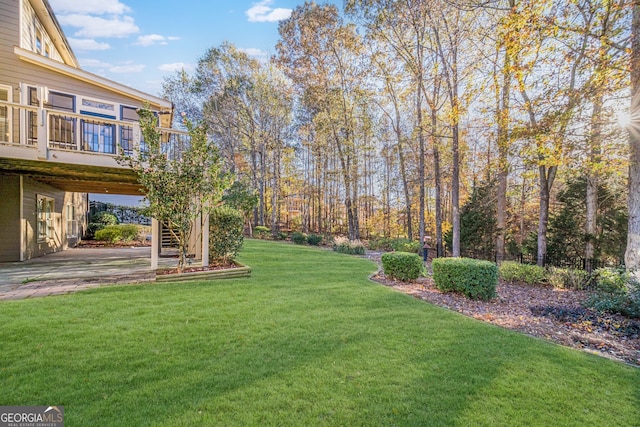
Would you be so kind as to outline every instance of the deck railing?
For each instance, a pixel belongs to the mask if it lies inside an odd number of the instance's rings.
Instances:
[[[27,147],[36,147],[41,150],[51,149],[78,152],[92,153],[111,156],[116,156],[121,154],[132,155],[141,149],[146,149],[138,122],[116,120],[51,109],[28,106],[4,101],[0,101],[0,144]],[[189,142],[189,133],[179,130],[161,128],[163,151],[172,158],[176,158]]]

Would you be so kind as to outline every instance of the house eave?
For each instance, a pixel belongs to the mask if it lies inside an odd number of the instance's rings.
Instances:
[[[21,60],[70,77],[108,90],[122,95],[136,99],[142,102],[147,102],[152,105],[158,107],[164,112],[172,113],[173,106],[171,102],[167,100],[132,88],[86,71],[62,63],[14,45],[14,52]]]

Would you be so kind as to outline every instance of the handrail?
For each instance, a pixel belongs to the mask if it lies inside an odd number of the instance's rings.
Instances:
[[[118,156],[119,146],[127,150],[134,150],[143,143],[139,131],[135,131],[125,140],[121,129],[139,128],[139,122],[96,116],[49,108],[43,108],[6,101],[0,101],[0,106],[10,109],[5,119],[10,122],[9,129],[13,129],[18,137],[2,142],[14,145],[22,145],[31,147],[39,146],[39,151],[53,149],[69,151],[97,153],[110,156]],[[174,152],[173,157],[180,150],[179,145],[175,145],[174,137],[181,141],[183,137],[189,137],[188,132],[177,129],[157,127],[158,131],[167,136],[168,141],[163,141],[163,145],[167,143],[167,152]],[[115,127],[107,132],[106,127]],[[87,128],[83,127],[82,123],[87,124]],[[36,127],[41,130],[36,131]]]

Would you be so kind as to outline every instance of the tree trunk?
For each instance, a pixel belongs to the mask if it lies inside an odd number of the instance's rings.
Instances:
[[[539,173],[540,196],[539,207],[539,217],[537,259],[537,265],[544,266],[546,261],[547,235],[549,217],[550,195],[550,191],[553,185],[557,168],[557,166],[550,166],[548,169],[544,166],[539,166]]]
[[[591,124],[590,146],[591,146],[590,160],[587,168],[586,185],[586,196],[585,249],[584,258],[590,260],[595,257],[595,247],[597,232],[597,222],[598,190],[599,178],[598,169],[601,162],[602,122],[602,114],[603,96],[599,93],[594,100]]]
[[[452,257],[460,257],[461,253],[460,240],[460,222],[459,199],[460,175],[459,152],[459,130],[458,119],[457,115],[454,119],[455,123],[452,128],[453,133],[452,154],[452,187],[451,191],[452,195]]]
[[[444,256],[443,233],[442,224],[443,220],[442,209],[442,186],[440,162],[439,146],[436,134],[437,124],[437,115],[435,110],[432,110],[431,117],[431,126],[434,168],[435,204],[436,234],[436,256],[440,257]]]
[[[632,89],[631,110],[631,122],[629,128],[629,143],[630,155],[629,159],[628,208],[629,217],[628,224],[628,237],[625,258],[625,262],[627,270],[638,270],[640,266],[640,0],[634,0],[633,5],[631,61],[631,85]]]

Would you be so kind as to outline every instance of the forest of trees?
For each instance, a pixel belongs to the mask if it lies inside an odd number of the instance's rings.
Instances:
[[[193,120],[204,120],[228,170],[256,192],[258,202],[250,222],[269,227],[275,236],[282,230],[347,235],[351,240],[398,236],[416,240],[430,235],[439,255],[474,255],[499,260],[520,253],[529,253],[542,263],[547,255],[623,259],[627,240],[628,133],[621,122],[630,105],[631,89],[630,67],[632,8],[629,0],[346,0],[343,11],[332,5],[307,2],[295,9],[289,19],[280,22],[276,54],[268,60],[256,60],[227,42],[204,52],[194,73],[179,72],[165,79],[163,93]]]

